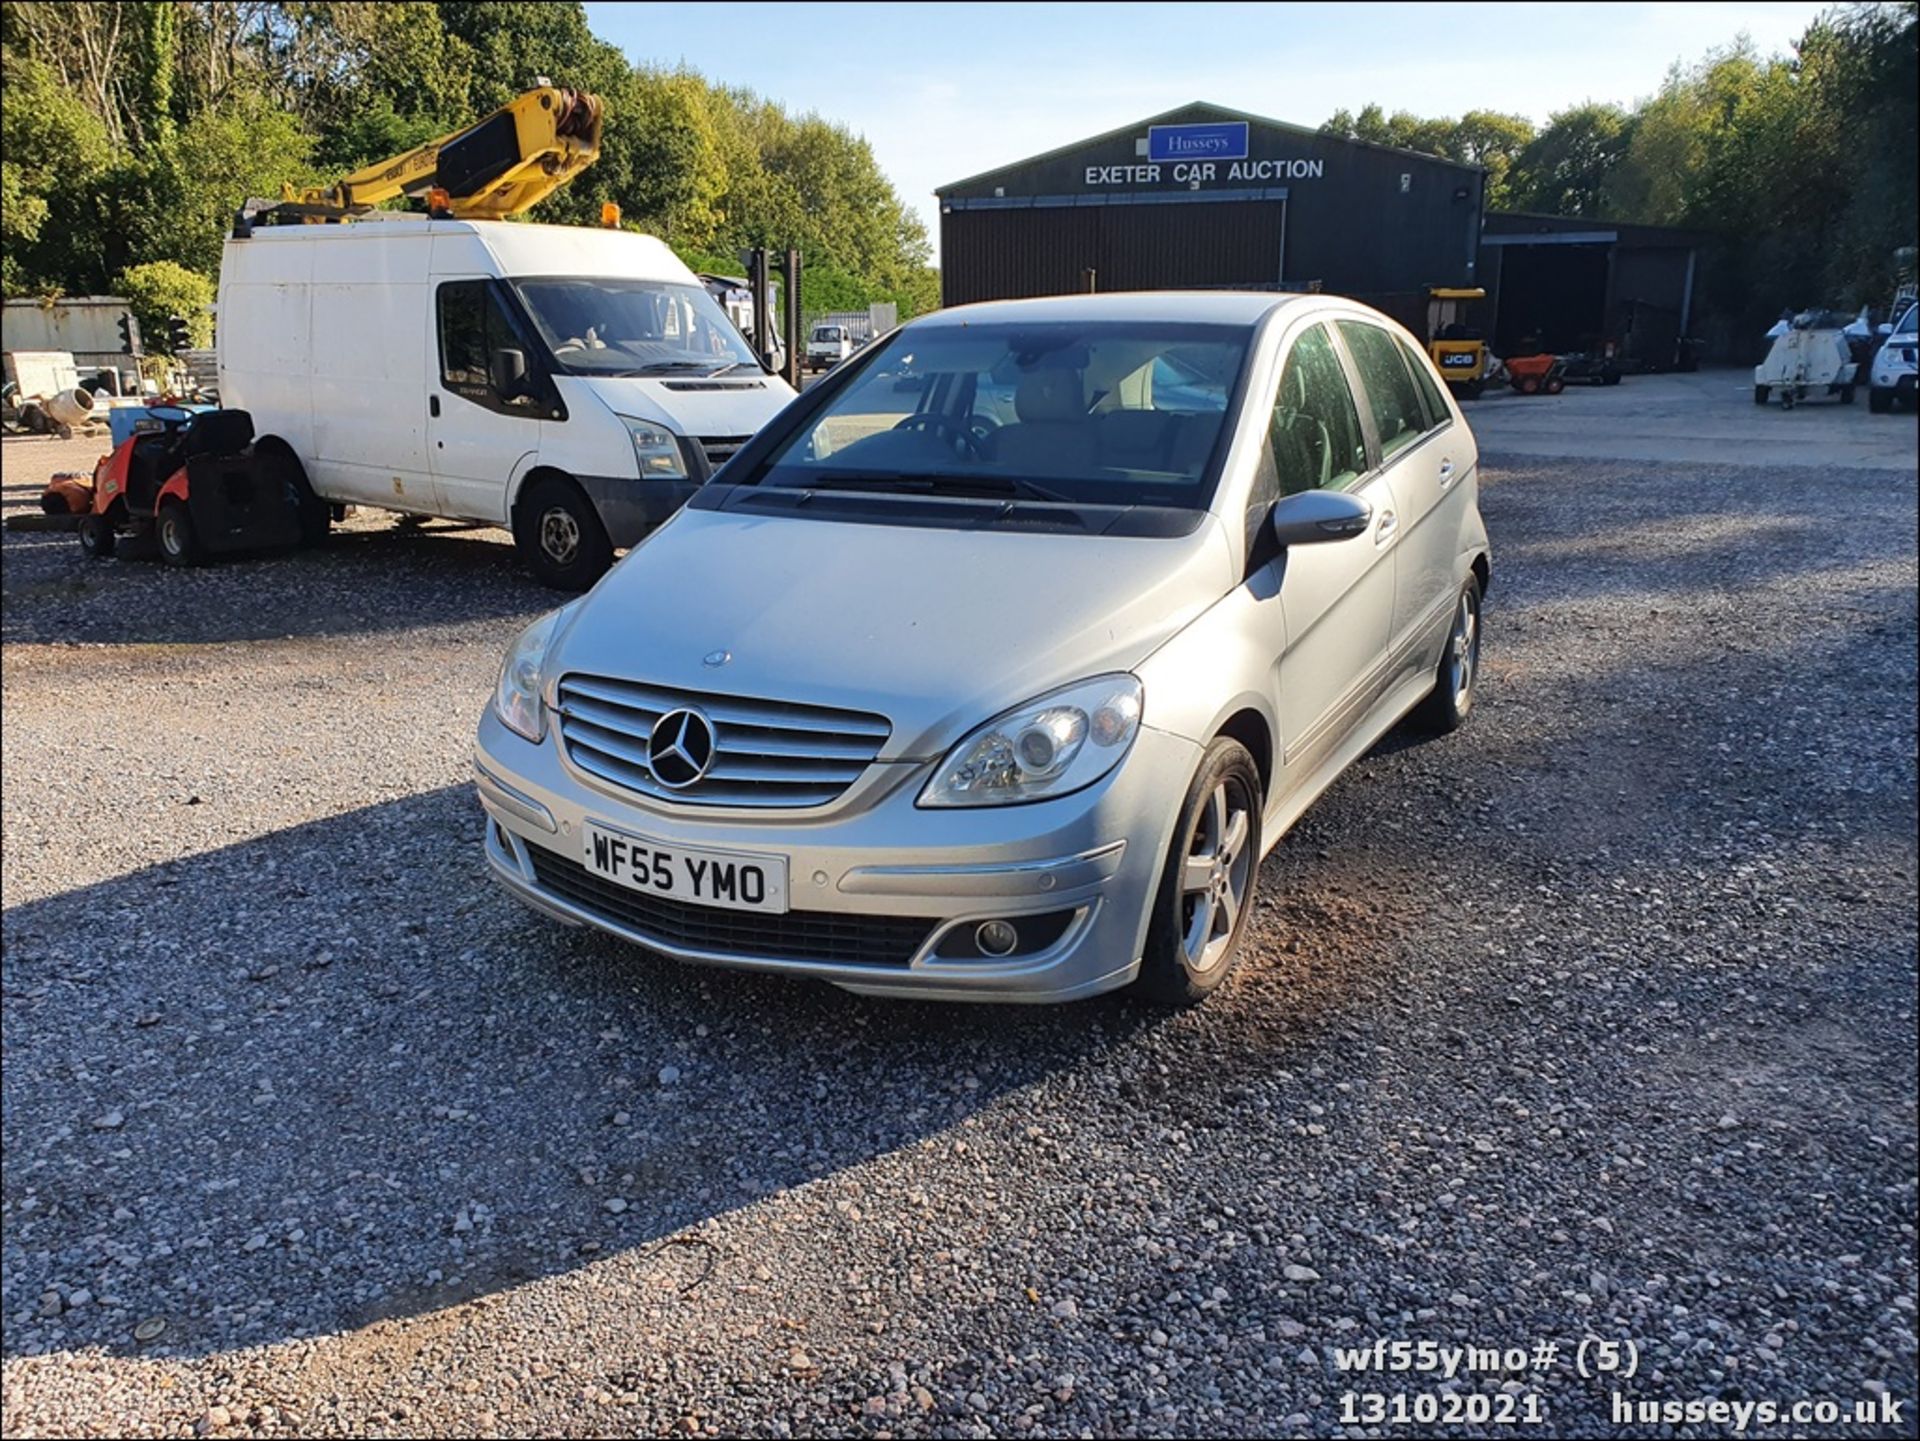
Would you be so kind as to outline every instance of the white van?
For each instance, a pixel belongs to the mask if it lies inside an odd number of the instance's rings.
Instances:
[[[341,224],[244,227],[224,245],[218,302],[220,395],[225,406],[250,411],[261,449],[283,448],[299,461],[309,490],[309,535],[323,534],[331,505],[358,505],[508,526],[535,576],[558,589],[584,589],[608,567],[615,548],[633,545],[661,522],[795,395],[765,368],[693,273],[656,238],[608,229],[398,217]]]

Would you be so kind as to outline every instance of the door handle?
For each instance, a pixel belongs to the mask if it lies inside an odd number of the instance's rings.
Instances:
[[[438,394],[430,394],[429,399],[429,408],[430,416],[437,418],[441,413],[440,400]]]
[[[1443,458],[1440,462],[1438,472],[1440,484],[1444,490],[1451,482],[1454,475],[1454,465],[1450,458]]]
[[[1375,534],[1376,547],[1383,547],[1390,542],[1398,527],[1397,513],[1390,509],[1384,509],[1379,514],[1378,523]]]

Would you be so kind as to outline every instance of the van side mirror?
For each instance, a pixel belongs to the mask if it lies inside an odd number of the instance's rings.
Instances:
[[[492,387],[499,397],[510,400],[519,397],[524,389],[527,372],[525,354],[520,350],[502,348],[494,351],[490,359],[489,376]]]
[[[1875,327],[1876,333],[1881,336],[1889,336],[1892,332],[1892,326],[1890,322],[1882,322]]]
[[[1372,507],[1365,499],[1345,492],[1324,490],[1310,490],[1287,496],[1275,503],[1270,514],[1269,524],[1275,540],[1281,547],[1341,540],[1364,534],[1372,522]]]

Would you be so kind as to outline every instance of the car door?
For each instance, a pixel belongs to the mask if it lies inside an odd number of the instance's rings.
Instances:
[[[498,281],[482,277],[442,279],[437,284],[432,320],[439,368],[429,387],[427,432],[439,515],[505,524],[509,486],[519,467],[539,449],[540,421],[551,418],[559,398],[546,392],[551,383],[535,372],[536,351],[517,326]],[[501,395],[492,380],[489,361],[496,350],[518,350],[529,364],[528,383],[518,395]]]
[[[1275,797],[1305,780],[1382,690],[1395,599],[1396,497],[1392,479],[1374,463],[1349,376],[1327,323],[1313,324],[1293,339],[1275,395],[1267,442],[1271,469],[1269,488],[1274,498],[1313,488],[1347,490],[1368,501],[1374,515],[1367,533],[1345,540],[1292,548],[1271,558],[1269,576],[1255,580],[1270,587],[1284,619],[1284,648],[1277,651],[1272,694],[1282,734],[1282,772]]]
[[[1336,325],[1362,382],[1386,474],[1390,477],[1399,512],[1397,587],[1388,665],[1390,681],[1433,668],[1453,601],[1461,512],[1468,488],[1460,483],[1473,461],[1470,438],[1441,394],[1423,359],[1415,358],[1401,339],[1386,327],[1366,320],[1342,318]]]

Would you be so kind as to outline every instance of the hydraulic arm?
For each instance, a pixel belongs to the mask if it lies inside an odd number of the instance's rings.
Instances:
[[[598,157],[601,131],[601,104],[596,95],[545,85],[526,92],[476,124],[361,169],[327,187],[284,187],[277,212],[315,222],[351,218],[399,195],[424,199],[441,212],[459,218],[502,218],[524,212],[569,181]]]

